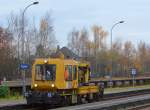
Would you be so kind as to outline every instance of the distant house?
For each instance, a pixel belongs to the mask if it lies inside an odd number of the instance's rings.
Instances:
[[[58,45],[56,53],[54,53],[50,56],[53,57],[55,57],[60,56],[58,55],[62,53],[63,54],[65,59],[80,59],[80,57],[74,53],[69,49],[67,47],[63,47],[60,49]]]

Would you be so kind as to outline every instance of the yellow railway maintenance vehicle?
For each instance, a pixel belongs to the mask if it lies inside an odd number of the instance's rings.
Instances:
[[[67,105],[79,103],[83,103],[88,101],[97,100],[103,95],[103,86],[102,88],[100,84],[95,85],[94,83],[90,83],[89,81],[90,77],[90,66],[88,63],[74,60],[73,59],[55,58],[50,58],[46,59],[42,58],[40,59],[36,59],[32,67],[32,78],[31,91],[26,94],[27,104],[60,104]]]

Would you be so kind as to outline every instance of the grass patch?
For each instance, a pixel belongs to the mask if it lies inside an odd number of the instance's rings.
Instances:
[[[1,85],[0,88],[0,98],[6,98],[8,95],[9,89],[7,85],[5,84],[3,85]]]

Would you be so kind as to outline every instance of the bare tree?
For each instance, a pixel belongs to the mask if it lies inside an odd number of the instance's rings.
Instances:
[[[92,28],[94,40],[94,45],[95,43],[94,49],[95,63],[95,72],[98,72],[98,67],[99,69],[98,64],[100,62],[97,62],[98,58],[97,60],[98,56],[98,52],[103,49],[105,48],[106,50],[106,45],[105,41],[108,34],[102,27],[103,26],[100,26],[94,25]]]
[[[140,71],[143,73],[146,71],[146,63],[148,59],[149,55],[148,52],[147,48],[148,49],[145,43],[146,42],[142,42],[142,40],[138,45],[138,55],[140,62],[142,66]]]
[[[83,58],[87,58],[88,56],[87,55],[88,51],[87,48],[87,44],[89,40],[88,32],[86,28],[83,28],[80,32],[79,44],[81,49],[81,55]]]
[[[41,52],[36,52],[37,57],[48,57],[52,51],[53,51],[56,46],[57,41],[56,40],[54,33],[54,27],[52,23],[52,19],[50,13],[47,12],[44,17],[41,18],[40,22],[40,26],[38,38],[38,43],[36,47],[42,46],[43,47],[39,49],[43,49],[45,50],[41,50],[37,49],[37,51],[44,51],[42,56],[37,54]]]
[[[13,50],[15,50],[15,46],[12,43],[13,38],[11,33],[9,33],[6,29],[2,28],[0,28],[0,62],[1,60],[0,67],[0,78],[1,80],[4,76],[7,79],[11,79],[16,75],[15,70],[16,72],[16,60],[14,56],[15,51]]]
[[[68,47],[74,52],[78,55],[80,55],[80,50],[81,52],[79,42],[80,38],[79,34],[80,36],[80,32],[74,28],[68,35]]]

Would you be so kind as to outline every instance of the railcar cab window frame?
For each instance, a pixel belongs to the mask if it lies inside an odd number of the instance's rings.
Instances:
[[[40,81],[54,81],[56,78],[56,64],[38,64],[36,65],[35,66],[35,80]]]

